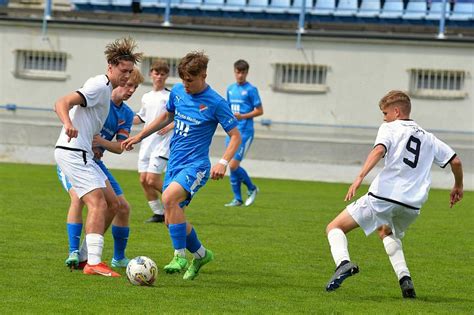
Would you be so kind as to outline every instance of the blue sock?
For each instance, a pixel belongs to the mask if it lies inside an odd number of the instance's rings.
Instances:
[[[125,258],[125,251],[129,237],[130,229],[129,227],[123,227],[112,225],[112,233],[114,240],[114,259],[116,260],[120,260],[124,258]]]
[[[248,190],[255,190],[256,188],[256,186],[254,185],[246,171],[241,167],[239,166],[236,171],[241,180],[247,186]]]
[[[169,232],[173,245],[174,249],[177,250],[186,248],[186,222],[178,224],[169,224]]]
[[[231,171],[230,177],[230,181],[233,193],[234,193],[234,199],[238,200],[238,201],[242,202],[241,187],[241,180],[237,172],[233,171]]]
[[[69,253],[79,249],[81,235],[83,224],[81,223],[67,223],[67,230],[69,242]]]
[[[187,236],[186,239],[186,247],[191,253],[195,253],[201,246],[201,242],[200,242],[194,229],[193,227],[191,231]]]

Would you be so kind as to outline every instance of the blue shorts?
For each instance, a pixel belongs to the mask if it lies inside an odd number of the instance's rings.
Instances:
[[[237,160],[241,162],[250,148],[254,138],[254,134],[253,132],[247,133],[241,133],[242,140],[241,144],[238,149],[233,158],[233,159]],[[225,144],[227,148],[230,141],[230,136],[229,138],[227,135]]]
[[[95,160],[93,161],[97,164],[107,177],[114,191],[117,196],[123,195],[123,192],[119,184],[105,165],[101,160],[97,161]],[[69,192],[69,191],[72,187],[72,186],[64,174],[58,166],[57,168],[57,174],[60,181],[64,189]]]
[[[209,178],[210,169],[207,163],[204,165],[190,165],[183,168],[177,169],[168,169],[166,175],[163,187],[163,193],[172,182],[176,182],[180,185],[188,192],[186,200],[180,203],[180,207],[183,208],[189,205],[194,195],[200,188],[204,186]]]

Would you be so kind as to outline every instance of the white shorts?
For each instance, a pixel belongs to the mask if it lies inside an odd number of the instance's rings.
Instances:
[[[93,190],[99,188],[105,188],[107,177],[100,168],[85,151],[74,151],[57,148],[55,150],[55,158],[56,162],[76,192],[79,198],[83,197],[84,195]]]
[[[413,209],[394,203],[375,198],[366,194],[346,207],[347,211],[364,231],[367,236],[377,230],[381,225],[388,225],[396,237],[400,239],[404,236],[404,232],[413,221],[418,217],[420,210]]]
[[[161,174],[165,172],[168,160],[167,158],[152,154],[150,157],[145,157],[139,158],[138,163],[138,172],[141,173],[147,172],[148,173]]]

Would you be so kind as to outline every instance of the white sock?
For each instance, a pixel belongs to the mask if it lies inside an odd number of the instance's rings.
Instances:
[[[98,234],[94,233],[91,233],[86,235],[87,246],[88,254],[88,264],[91,265],[96,265],[100,263],[101,261],[101,257],[104,243],[104,239],[103,235]]]
[[[155,215],[156,214],[163,215],[164,213],[164,208],[162,203],[161,200],[157,199],[158,200],[150,201],[148,202],[149,206]]]
[[[195,252],[193,254],[196,259],[201,259],[205,257],[206,251],[205,247],[201,245],[201,247]]]
[[[87,244],[86,237],[84,237],[83,241],[80,248],[79,255],[79,261],[82,262],[87,260],[88,258]]]
[[[401,240],[397,239],[393,235],[389,235],[383,239],[383,243],[387,254],[394,270],[399,280],[405,276],[411,276],[407,266],[404,256]]]
[[[175,249],[174,253],[174,257],[175,256],[185,257],[185,248],[181,249]]]
[[[337,228],[330,230],[327,236],[330,246],[331,251],[336,267],[340,265],[341,262],[345,260],[350,261],[348,249],[348,244],[346,236],[341,229]]]

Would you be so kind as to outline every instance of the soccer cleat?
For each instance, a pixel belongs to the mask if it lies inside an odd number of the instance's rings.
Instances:
[[[403,276],[399,281],[400,287],[402,292],[402,296],[405,298],[416,298],[416,295],[413,283],[411,277],[407,276]]]
[[[343,281],[347,278],[359,272],[359,267],[353,263],[349,261],[343,261],[336,269],[335,273],[334,274],[326,286],[326,291],[333,291],[340,287]]]
[[[186,258],[179,256],[174,256],[170,263],[168,265],[164,266],[164,271],[169,274],[178,273],[187,268],[188,262]]]
[[[245,202],[245,206],[249,206],[253,204],[257,195],[259,191],[258,187],[255,186],[255,189],[251,190],[248,191],[248,197]]]
[[[79,251],[77,250],[75,250],[71,252],[68,257],[65,261],[66,266],[72,270],[73,269],[78,269],[79,263]]]
[[[118,260],[112,258],[111,262],[111,266],[115,268],[126,268],[129,262],[129,259],[125,257],[125,258]]]
[[[161,223],[165,221],[164,215],[160,214],[154,214],[154,215],[145,221],[145,223]]]
[[[212,261],[214,259],[214,255],[212,251],[208,250],[206,250],[206,254],[202,259],[198,259],[194,258],[191,264],[187,270],[183,277],[184,280],[192,280],[197,277],[198,274],[201,267]]]
[[[242,206],[243,202],[235,199],[234,199],[232,201],[224,205],[226,207],[235,207]]]
[[[108,265],[103,262],[100,263],[96,265],[92,265],[86,264],[86,265],[83,270],[83,273],[89,275],[100,275],[108,277],[120,277],[120,274],[112,270]]]
[[[87,264],[87,260],[79,262],[77,269],[79,270],[83,270]]]

